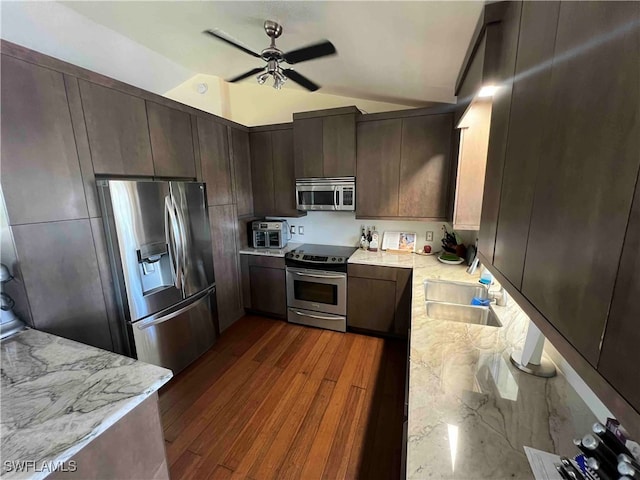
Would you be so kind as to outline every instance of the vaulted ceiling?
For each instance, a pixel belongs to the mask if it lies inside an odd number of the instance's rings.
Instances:
[[[483,6],[482,2],[435,1],[431,2],[299,2],[295,1],[177,2],[134,1],[120,2],[61,2],[82,15],[135,41],[193,72],[206,73],[228,78],[261,65],[261,61],[200,33],[206,29],[219,28],[257,52],[267,46],[269,40],[261,27],[265,19],[273,19],[283,24],[284,32],[277,46],[286,51],[326,38],[332,41],[338,50],[338,56],[316,60],[296,65],[298,71],[323,86],[322,92],[418,106],[428,102],[454,102],[454,84],[475,26]]]

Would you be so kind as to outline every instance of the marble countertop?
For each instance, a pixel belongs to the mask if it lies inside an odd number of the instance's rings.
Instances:
[[[508,357],[512,351],[522,346],[528,325],[528,317],[510,297],[506,307],[492,306],[504,326],[497,328],[427,318],[423,285],[424,279],[438,279],[477,283],[480,271],[473,275],[466,274],[466,265],[453,266],[440,263],[435,256],[400,255],[359,251],[350,258],[351,263],[413,268],[412,319],[411,323],[407,459],[407,479],[508,479],[533,477],[523,446],[566,455],[576,454],[571,439],[588,431],[596,418],[562,374],[550,379],[533,377],[521,372],[511,365]]]
[[[28,329],[1,342],[1,367],[0,411],[1,455],[4,467],[0,473],[3,478],[44,478],[48,471],[23,473],[8,472],[5,465],[9,461],[34,461],[39,466],[46,462],[63,462],[68,460],[100,434],[123,417],[156,391],[172,377],[172,371],[32,329]]]
[[[283,249],[245,248],[239,250],[239,254],[256,255],[269,256],[280,257],[284,257],[286,253],[302,245],[302,243],[296,243],[290,242]]]

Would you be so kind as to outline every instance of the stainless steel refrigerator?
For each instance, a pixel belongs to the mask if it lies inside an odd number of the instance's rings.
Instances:
[[[97,181],[116,295],[128,354],[142,361],[172,369],[175,374],[186,367],[215,343],[217,319],[211,237],[206,197],[205,184],[194,182],[107,180]]]

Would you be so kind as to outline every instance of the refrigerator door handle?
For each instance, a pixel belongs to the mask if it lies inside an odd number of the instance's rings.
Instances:
[[[187,274],[188,276],[187,248],[186,233],[185,226],[185,222],[181,210],[177,206],[175,199],[172,194],[172,203],[176,214],[175,218],[177,223],[177,230],[180,237],[180,248],[181,262],[180,266],[181,274],[181,285],[184,286],[186,282]],[[184,297],[184,290],[183,295]]]
[[[155,325],[168,321],[198,306],[206,300],[208,300],[211,294],[215,292],[215,288],[211,288],[203,293],[199,298],[191,299],[187,305],[174,311],[162,316],[155,315],[150,318],[133,324],[138,330],[143,330]]]
[[[165,219],[165,230],[172,272],[172,276],[174,281],[174,285],[177,289],[182,290],[181,286],[182,282],[181,275],[181,271],[179,265],[179,255],[178,236],[176,230],[177,221],[175,212],[170,197],[166,195],[165,200],[165,210],[166,214]]]

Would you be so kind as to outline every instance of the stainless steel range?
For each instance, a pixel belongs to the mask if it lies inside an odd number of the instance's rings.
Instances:
[[[356,247],[350,247],[306,244],[285,254],[288,315],[288,322],[318,327],[342,332],[346,332],[347,294],[347,260],[356,251]]]

